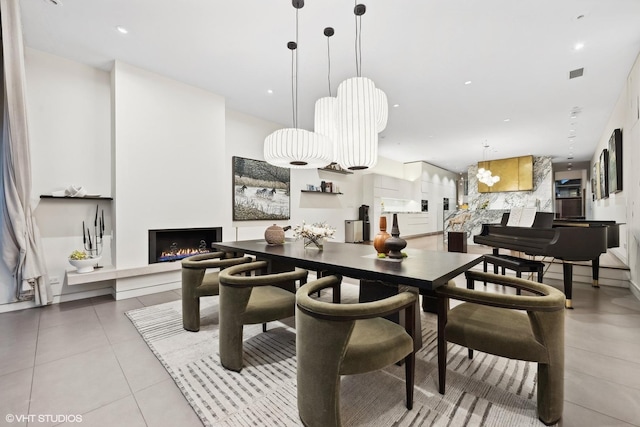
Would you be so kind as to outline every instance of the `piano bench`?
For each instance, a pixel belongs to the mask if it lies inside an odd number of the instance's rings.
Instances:
[[[494,273],[498,274],[498,267],[501,267],[501,274],[505,276],[505,269],[515,270],[517,278],[522,277],[522,272],[537,272],[537,281],[541,283],[543,282],[544,267],[544,263],[538,261],[525,259],[508,255],[496,254],[485,254],[483,261],[483,271],[487,273],[487,263],[493,264],[494,268]]]

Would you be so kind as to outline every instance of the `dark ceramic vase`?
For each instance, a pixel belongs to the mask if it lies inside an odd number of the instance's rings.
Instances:
[[[379,221],[379,225],[380,231],[374,236],[373,245],[377,252],[378,253],[382,253],[387,254],[388,252],[385,245],[385,241],[392,236],[386,231],[387,225],[386,216],[381,216]]]
[[[388,252],[388,257],[395,259],[401,259],[403,256],[401,250],[407,246],[407,241],[399,237],[400,234],[398,225],[397,214],[393,214],[393,222],[391,232],[391,237],[385,240],[385,247]]]

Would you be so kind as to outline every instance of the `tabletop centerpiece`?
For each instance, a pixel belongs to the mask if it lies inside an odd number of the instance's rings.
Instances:
[[[316,248],[322,251],[325,239],[334,237],[335,229],[324,222],[315,223],[311,225],[308,225],[303,221],[302,225],[297,225],[293,230],[293,234],[296,239],[304,238],[304,248]]]

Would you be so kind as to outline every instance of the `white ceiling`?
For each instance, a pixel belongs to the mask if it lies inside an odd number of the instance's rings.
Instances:
[[[362,75],[371,78],[388,96],[391,111],[387,128],[381,135],[379,155],[402,162],[422,160],[459,173],[478,160],[527,155],[551,155],[554,162],[577,162],[591,159],[640,48],[640,0],[362,0],[368,8],[362,19]],[[290,127],[292,123],[291,88],[291,55],[285,44],[295,38],[295,11],[290,0],[21,0],[26,46],[108,70],[116,59],[224,95],[228,107]],[[322,29],[332,25],[337,33],[331,39],[331,84],[333,96],[340,81],[355,75],[355,35],[354,2],[343,0],[307,0],[299,13],[298,85],[299,127],[312,130],[314,100],[328,94],[327,41]],[[585,76],[570,81],[568,71],[583,67]],[[115,30],[119,24],[130,31],[126,36]],[[581,111],[574,120],[569,116],[576,106]],[[571,151],[569,139],[575,129],[575,140]],[[577,42],[584,43],[583,50],[573,50]],[[482,146],[485,140],[490,147],[484,154]]]

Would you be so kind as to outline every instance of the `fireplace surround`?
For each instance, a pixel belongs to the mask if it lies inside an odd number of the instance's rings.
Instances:
[[[200,253],[212,252],[212,243],[222,241],[222,227],[211,227],[209,228],[191,228],[169,229],[157,229],[148,231],[149,264],[176,261],[186,257]]]

